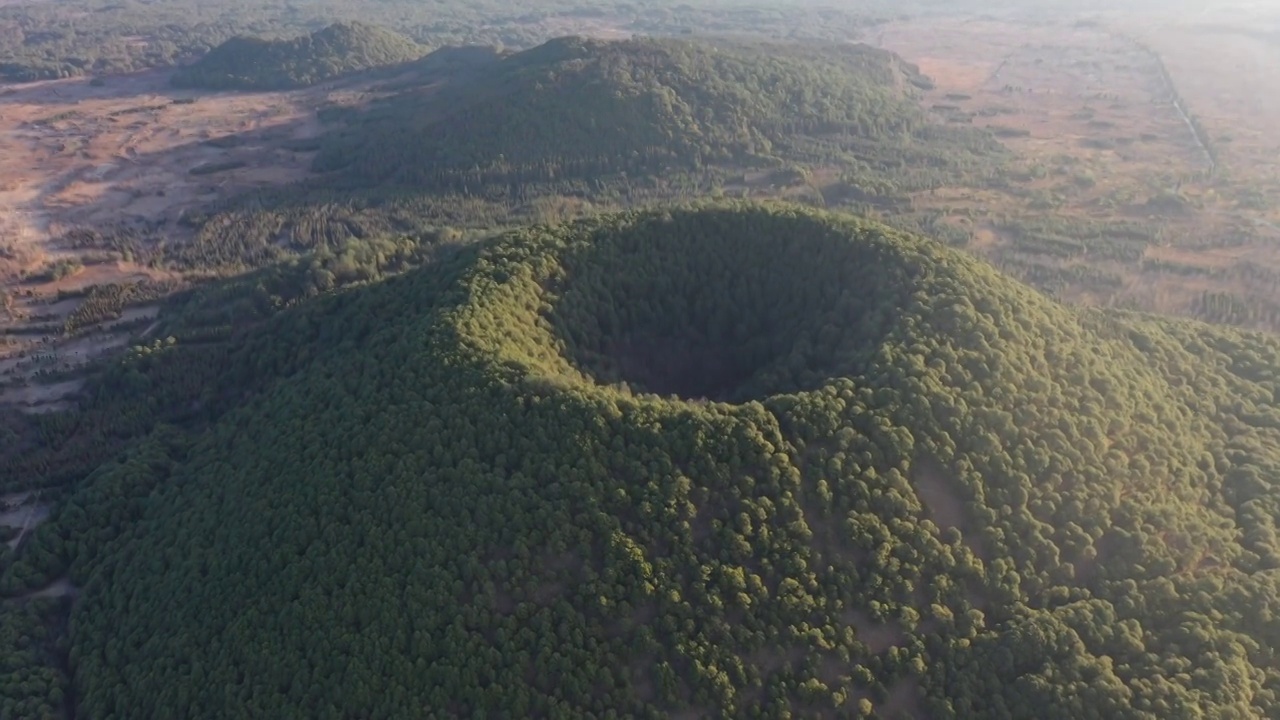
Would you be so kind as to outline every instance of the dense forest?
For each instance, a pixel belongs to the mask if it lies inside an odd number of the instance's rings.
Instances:
[[[863,3],[855,10],[803,4],[761,4],[740,0],[705,0],[696,6],[674,0],[642,0],[638,2],[585,2],[581,0],[538,0],[516,6],[494,0],[425,3],[403,0],[356,4],[334,0],[164,0],[158,3],[135,0],[61,0],[55,3],[35,1],[0,4],[0,81],[19,81],[121,73],[170,66],[198,57],[237,35],[270,38],[287,38],[314,31],[337,21],[360,21],[394,28],[418,42],[433,47],[466,43],[528,48],[573,28],[612,27],[643,34],[675,35],[690,32],[744,33],[767,37],[842,40],[856,35],[863,28],[902,11],[900,3]]]
[[[376,85],[377,100],[363,111],[348,106],[320,110],[329,132],[317,141],[316,175],[296,185],[223,198],[179,221],[195,233],[192,241],[174,242],[161,233],[120,228],[78,233],[68,243],[179,271],[226,275],[321,251],[335,257],[357,247],[453,234],[472,236],[505,227],[704,196],[783,195],[815,205],[891,215],[895,223],[920,231],[956,235],[956,228],[912,207],[911,194],[956,184],[999,186],[1010,154],[986,131],[942,125],[919,108],[915,90],[929,81],[895,55],[860,45],[708,39],[601,41],[566,36],[521,53],[480,46],[446,47],[404,66],[395,79]]]
[[[252,275],[228,293],[263,300],[258,326],[211,342],[194,328],[220,297],[185,298],[186,329],[131,354],[99,378],[85,412],[6,430],[15,446],[34,427],[43,443],[100,458],[84,480],[60,483],[56,457],[43,470],[62,499],[48,520],[4,564],[0,592],[16,597],[66,575],[81,592],[71,608],[45,601],[8,618],[29,674],[0,687],[6,713],[33,718],[72,702],[85,717],[396,717],[435,716],[1097,718],[1275,717],[1279,712],[1280,594],[1280,494],[1271,480],[1280,464],[1280,341],[1267,336],[1127,313],[1069,309],[953,249],[879,224],[787,205],[715,204],[528,227],[417,259],[423,267],[383,282],[290,305],[274,295],[282,275]]]
[[[174,85],[218,89],[296,88],[387,65],[396,71],[318,109],[328,134],[272,149],[317,154],[311,179],[185,211],[174,229],[128,225],[71,229],[54,246],[164,270],[165,280],[90,285],[51,297],[78,307],[35,328],[79,341],[138,305],[163,303],[143,342],[89,370],[50,369],[40,381],[80,383],[71,411],[29,416],[0,407],[0,719],[182,717],[497,717],[1280,718],[1280,490],[1280,339],[1125,311],[1072,309],[1032,290],[1117,289],[1130,269],[1187,273],[1144,252],[1169,240],[1151,215],[1073,217],[1056,212],[1063,198],[1029,183],[1066,167],[1019,166],[993,135],[919,102],[931,81],[899,56],[849,41],[902,12],[951,11],[953,2],[861,3],[855,11],[805,3],[538,0],[535,4],[304,0],[66,0],[0,6],[0,82],[176,67]],[[1237,291],[1206,290],[1190,313],[1216,322],[1273,327],[1280,312],[1251,285],[1276,283],[1265,267],[1248,267]],[[1021,198],[1029,212],[986,212],[948,199],[947,188]],[[944,246],[977,248],[982,220],[1012,244],[986,253],[995,268]],[[28,277],[53,282],[86,270],[79,258],[57,258]],[[788,197],[807,206],[723,201],[760,196]],[[211,161],[192,174],[234,168]]]
[[[285,40],[270,40],[238,36],[219,45],[198,61],[182,68],[171,77],[174,86],[222,90],[226,89],[267,90],[302,87],[333,79],[350,73],[406,63],[425,55],[427,50],[406,37],[380,27],[357,22],[334,24],[310,34]]]
[[[785,163],[841,163],[910,182],[909,166],[923,168],[916,175],[936,178],[940,169],[967,169],[983,155],[997,153],[1000,147],[989,135],[973,130],[947,129],[926,119],[912,91],[930,82],[916,68],[891,53],[864,45],[742,42],[728,39],[604,41],[565,36],[507,57],[460,82],[399,94],[360,117],[347,132],[330,134],[316,159],[316,170],[336,173],[333,181],[361,187],[390,183],[480,194],[528,193],[530,188],[572,181],[597,186],[621,175],[633,179],[657,174],[694,173],[714,167],[743,171],[785,169]]]

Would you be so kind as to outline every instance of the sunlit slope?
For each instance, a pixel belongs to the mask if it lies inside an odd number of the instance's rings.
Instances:
[[[91,482],[160,481],[138,524],[96,545],[71,623],[76,690],[88,717],[712,717],[1129,718],[1276,717],[1277,473],[1280,462],[1277,342],[1258,335],[1069,310],[961,254],[878,225],[785,207],[731,206],[627,215],[511,233],[436,267],[285,314],[271,331],[279,343],[309,336],[303,367],[193,441],[105,468]]]

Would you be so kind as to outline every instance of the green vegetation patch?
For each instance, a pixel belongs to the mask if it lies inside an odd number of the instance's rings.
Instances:
[[[739,40],[635,40],[616,43],[565,37],[519,54],[478,47],[444,48],[414,63],[390,95],[365,110],[343,104],[319,111],[333,130],[294,149],[319,151],[313,162],[321,172],[297,186],[230,199],[182,221],[198,231],[193,244],[167,247],[165,261],[180,267],[222,273],[295,254],[323,240],[330,245],[390,233],[417,233],[425,224],[490,229],[579,215],[592,209],[632,208],[705,196],[785,192],[817,204],[892,213],[896,222],[914,213],[912,194],[955,184],[984,186],[999,180],[1008,153],[985,131],[940,126],[919,109],[915,88],[925,82],[914,67],[885,51],[847,44],[752,43]],[[968,234],[948,230],[960,243]]]
[[[287,40],[266,40],[239,36],[222,43],[194,64],[179,69],[172,77],[173,86],[213,89],[273,90],[307,86],[351,73],[412,61],[424,55],[425,49],[410,39],[386,29],[358,22],[345,22],[334,24],[310,34]]]
[[[997,153],[1000,147],[984,132],[935,129],[915,101],[915,89],[928,83],[916,68],[889,52],[863,45],[824,43],[810,45],[757,43],[726,39],[601,41],[567,36],[509,56],[439,90],[405,93],[368,112],[345,133],[334,133],[315,160],[319,171],[340,171],[344,181],[361,184],[402,183],[459,191],[554,182],[559,180],[698,170],[717,165],[776,167],[782,158],[818,162],[863,162],[882,171],[907,159],[938,170],[969,161],[968,154]],[[946,134],[950,152],[938,152],[940,134]],[[886,147],[905,148],[893,164]]]
[[[132,420],[140,397],[165,397],[214,371],[200,403],[228,408],[213,425],[163,429],[95,470],[32,539],[2,585],[36,586],[67,568],[81,593],[70,615],[77,709],[89,716],[347,717],[472,716],[535,717],[895,717],[1175,718],[1276,716],[1280,627],[1271,619],[1280,594],[1279,491],[1269,479],[1280,464],[1278,341],[1200,325],[1065,308],[954,250],[877,224],[780,206],[735,205],[611,215],[571,225],[530,227],[454,252],[430,267],[282,312],[220,354],[176,343],[135,353],[113,391]]]

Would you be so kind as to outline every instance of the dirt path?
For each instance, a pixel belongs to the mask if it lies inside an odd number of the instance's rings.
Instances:
[[[927,514],[940,529],[954,528],[960,532],[964,542],[977,557],[985,561],[991,557],[968,521],[964,492],[957,479],[947,476],[943,469],[930,461],[913,463],[911,481],[919,499]]]
[[[50,510],[49,506],[39,502],[39,497],[37,493],[26,492],[9,495],[2,498],[7,505],[16,506],[12,509],[0,514],[0,525],[19,528],[19,532],[16,537],[8,541],[9,548],[16,550],[27,533],[49,517]]]
[[[1217,164],[1209,147],[1210,140],[1202,128],[1196,124],[1186,106],[1186,102],[1178,92],[1176,85],[1160,54],[1138,41],[1126,35],[1113,33],[1118,40],[1129,44],[1150,58],[1157,67],[1164,87],[1172,101],[1172,105],[1178,116],[1189,132],[1193,142],[1207,166],[1211,177],[1217,172]]]

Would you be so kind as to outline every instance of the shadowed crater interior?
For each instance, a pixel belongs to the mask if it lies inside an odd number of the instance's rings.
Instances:
[[[552,323],[573,364],[600,385],[626,385],[631,391],[735,403],[816,387],[831,377],[854,375],[879,345],[912,288],[912,269],[902,256],[903,247],[884,241],[880,229],[809,216],[759,212],[674,213],[600,231],[561,259],[565,271],[551,315]]]

